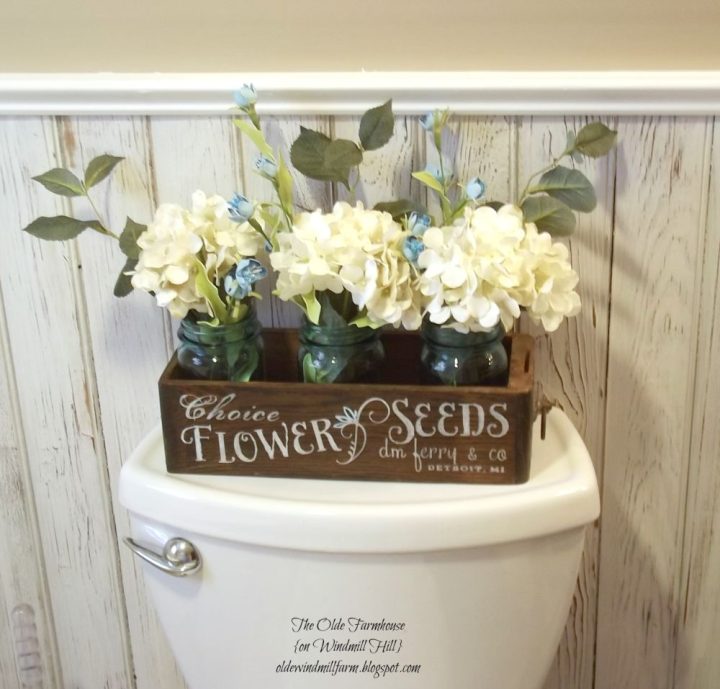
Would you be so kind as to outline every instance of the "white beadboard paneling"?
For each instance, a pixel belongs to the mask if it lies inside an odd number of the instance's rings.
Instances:
[[[619,133],[622,149],[618,162],[611,304],[606,450],[604,477],[596,679],[596,689],[672,688],[679,598],[683,530],[698,319],[698,289],[701,266],[709,159],[709,126],[705,119],[620,119]]]
[[[290,118],[278,117],[265,117],[260,121],[266,140],[278,156],[282,155],[292,174],[294,183],[296,207],[311,210],[318,208],[331,208],[333,199],[331,185],[327,183],[309,180],[295,171],[290,162],[290,147],[300,133],[300,126],[323,132],[329,136],[331,131],[329,118],[305,117]],[[259,153],[254,145],[237,129],[241,156],[243,176],[242,181],[244,194],[249,198],[260,201],[276,201],[271,184],[255,172],[255,162]],[[265,325],[271,325],[275,327],[296,327],[301,321],[301,311],[296,305],[273,298],[270,302],[270,321],[265,320]],[[267,320],[267,311],[263,312]]]
[[[5,197],[0,209],[0,224],[5,227],[0,280],[8,325],[12,363],[17,377],[19,402],[48,577],[53,616],[58,629],[58,649],[64,687],[128,689],[134,686],[112,521],[110,490],[96,415],[94,392],[95,384],[83,307],[75,299],[79,293],[77,257],[72,244],[42,243],[19,230],[37,215],[51,215],[63,210],[63,205],[29,178],[61,162],[56,158],[55,129],[52,119],[3,120],[0,132],[0,174]]]
[[[469,114],[554,114],[559,116],[577,114],[712,114],[720,110],[720,71],[559,71],[351,72],[299,72],[172,74],[7,74],[0,76],[0,114],[177,114],[223,114],[232,103],[232,93],[244,83],[253,83],[263,95],[262,103],[266,113],[279,115],[358,114],[392,96],[398,113],[417,114],[436,108],[449,107],[455,112]]]
[[[6,315],[7,339],[0,352],[13,374],[0,381],[0,551],[0,687],[19,688],[8,636],[9,611],[22,597],[35,606],[46,672],[43,689],[184,689],[132,557],[114,545],[127,528],[127,518],[114,496],[120,463],[158,415],[155,383],[172,345],[165,319],[147,294],[118,301],[110,293],[122,259],[107,238],[84,234],[75,245],[42,243],[18,232],[33,217],[64,212],[68,207],[28,179],[61,162],[56,149],[77,167],[102,151],[127,156],[110,183],[97,187],[93,197],[119,230],[126,214],[145,223],[161,200],[187,205],[195,187],[230,195],[235,189],[262,201],[271,198],[270,185],[253,173],[254,146],[241,138],[227,117],[133,118],[68,120],[62,123],[58,148],[54,121],[36,118],[0,121],[0,223],[6,230],[0,261],[0,292]],[[712,179],[707,213],[710,129],[705,119],[621,119],[616,181],[614,157],[582,164],[598,190],[599,209],[582,219],[569,247],[581,278],[582,314],[539,343],[538,370],[549,398],[558,399],[579,428],[596,463],[603,490],[602,530],[590,529],[578,587],[565,636],[545,689],[715,689],[719,668],[715,646],[720,630],[720,566],[717,395],[720,246],[717,174]],[[487,182],[489,198],[507,198],[564,143],[565,128],[583,124],[579,119],[455,116],[448,138],[448,156],[462,181],[477,174]],[[362,171],[361,194],[371,203],[395,196],[425,197],[407,174],[424,166],[429,142],[414,116],[398,116],[393,142],[368,156]],[[285,156],[301,125],[355,139],[359,117],[262,117],[268,138]],[[330,208],[337,189],[298,176],[297,200],[308,208]],[[264,323],[282,326],[299,322],[296,307],[266,300],[261,306]],[[339,98],[355,114],[382,101],[385,94],[368,90],[366,102],[350,89]],[[720,125],[715,124],[714,169],[720,168]],[[53,622],[58,631],[56,655],[53,650]]]
[[[476,117],[454,115],[449,121],[447,141],[449,145],[444,154],[451,163],[458,182],[464,184],[478,176],[486,183],[486,198],[491,200],[510,201],[514,163],[513,156],[515,152],[514,137],[514,119],[507,117]],[[423,131],[428,149],[432,148],[431,136]],[[434,155],[428,155],[429,160],[436,164]]]
[[[47,594],[44,559],[39,537],[32,487],[29,474],[15,387],[15,376],[9,357],[8,331],[0,291],[0,554],[0,661],[0,683],[4,689],[21,689],[22,684],[17,672],[29,667],[28,674],[40,676],[44,689],[61,689],[57,678],[54,633]],[[38,642],[37,656],[24,658],[20,667],[16,654],[17,623],[12,613],[21,606],[30,606],[34,612],[36,631]]]
[[[720,675],[720,656],[717,651],[720,637],[720,432],[720,396],[717,391],[720,377],[720,122],[716,119],[714,126],[711,187],[705,237],[696,370],[687,512],[685,516],[684,563],[678,619],[679,631],[676,654],[675,689],[715,689]]]
[[[130,531],[127,513],[117,502],[117,481],[122,464],[142,437],[160,419],[156,383],[168,359],[168,351],[163,314],[149,294],[136,293],[119,300],[112,295],[116,277],[125,260],[114,240],[88,231],[78,241],[96,379],[108,476],[112,487],[115,528],[113,547],[115,556],[120,558],[137,689],[180,689],[184,685],[148,597],[139,563],[128,549],[116,543]],[[138,222],[147,222],[151,216],[154,203],[151,179],[151,159],[146,120],[139,118],[128,118],[64,120],[61,127],[64,156],[71,168],[82,170],[93,157],[108,152],[126,157],[109,180],[94,188],[91,194],[106,223],[117,233],[121,231],[128,215]],[[84,203],[73,203],[75,213],[89,213]]]
[[[593,182],[598,198],[598,207],[591,214],[578,214],[578,226],[569,243],[572,264],[581,277],[578,289],[583,306],[579,316],[568,320],[554,333],[546,335],[539,326],[530,326],[529,331],[536,336],[536,374],[544,394],[551,400],[559,403],[573,421],[586,443],[600,479],[602,474],[604,443],[610,269],[613,223],[613,205],[615,166],[615,150],[599,160],[586,159],[577,167]],[[598,522],[587,529],[585,550],[577,587],[564,636],[546,685],[546,689],[570,689],[592,687],[593,680],[597,595],[597,572],[599,527]],[[568,130],[577,131],[587,122],[583,119],[527,118],[521,121],[518,146],[519,164],[518,187],[521,192],[530,176],[547,165],[564,149]],[[564,160],[563,165],[575,165]]]

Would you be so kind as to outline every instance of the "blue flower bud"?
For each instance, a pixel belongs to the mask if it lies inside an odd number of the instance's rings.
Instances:
[[[431,224],[431,218],[426,214],[412,212],[409,217],[407,223],[407,229],[415,236],[421,237],[430,226]]]
[[[224,279],[224,287],[225,291],[230,297],[241,300],[249,295],[255,282],[267,276],[267,270],[257,259],[247,258],[239,261],[237,265],[227,273]]]
[[[234,93],[234,98],[236,103],[239,107],[244,108],[254,105],[257,101],[257,94],[253,85],[251,84],[244,84],[239,90]]]
[[[254,205],[251,201],[241,194],[235,193],[231,200],[228,203],[229,218],[233,221],[239,223],[244,223],[251,217],[254,211]]]
[[[443,181],[443,176],[441,171],[439,167],[429,164],[425,167],[425,172],[429,173],[433,177],[437,180],[441,182]]]
[[[444,178],[440,167],[428,164],[425,169],[425,171],[435,178],[440,184],[446,183],[450,183],[453,178],[452,172],[446,171]]]
[[[421,117],[420,117],[419,121],[422,127],[427,131],[432,131],[434,126],[435,114],[432,110]]]
[[[422,239],[413,235],[405,238],[402,248],[402,253],[407,260],[414,265],[417,265],[418,258],[424,249],[424,245]]]
[[[472,200],[477,200],[483,196],[486,189],[486,185],[478,176],[467,183],[466,188],[466,193],[468,197]]]
[[[261,155],[256,159],[255,164],[256,168],[261,175],[272,180],[277,177],[278,169],[277,164],[271,159]]]

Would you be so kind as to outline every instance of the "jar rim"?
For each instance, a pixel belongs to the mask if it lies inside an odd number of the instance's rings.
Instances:
[[[435,344],[450,347],[470,347],[495,341],[502,338],[505,334],[505,329],[500,321],[494,327],[487,331],[472,331],[465,333],[460,332],[446,325],[433,323],[426,319],[423,321],[421,333],[423,338]]]
[[[246,315],[242,320],[232,323],[221,323],[214,326],[207,322],[198,321],[192,316],[187,316],[180,321],[178,332],[178,337],[187,341],[198,344],[212,345],[233,342],[237,342],[255,337],[260,331],[260,324],[256,316],[252,303]]]
[[[302,341],[318,345],[349,346],[361,343],[379,337],[381,329],[372,327],[347,324],[336,326],[327,326],[313,323],[304,315],[299,335]]]

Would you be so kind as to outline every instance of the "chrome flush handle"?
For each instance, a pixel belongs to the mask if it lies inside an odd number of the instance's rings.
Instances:
[[[132,551],[142,559],[164,572],[173,576],[187,576],[198,572],[202,566],[202,560],[200,554],[192,543],[182,538],[173,538],[165,543],[162,554],[157,553],[137,543],[127,536],[123,541]]]

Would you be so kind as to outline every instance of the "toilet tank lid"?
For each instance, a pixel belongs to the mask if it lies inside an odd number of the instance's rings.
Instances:
[[[343,481],[167,474],[161,430],[158,425],[138,446],[121,470],[119,493],[121,504],[136,516],[164,524],[182,534],[201,534],[248,544],[324,552],[414,552],[454,549],[509,542],[547,535],[588,524],[599,516],[599,494],[593,466],[581,438],[565,414],[555,409],[548,414],[546,438],[540,439],[539,420],[535,423],[531,475],[527,483],[519,485],[478,485]]]

